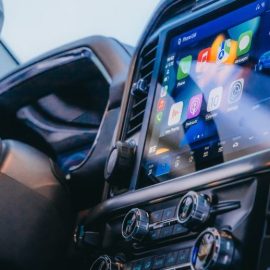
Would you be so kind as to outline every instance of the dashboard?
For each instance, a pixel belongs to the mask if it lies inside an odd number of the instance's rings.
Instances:
[[[269,176],[270,154],[270,129],[268,124],[270,103],[270,1],[263,0],[255,1],[227,0],[199,1],[164,1],[147,27],[133,58],[126,86],[113,145],[107,160],[104,173],[107,182],[104,189],[102,202],[90,210],[83,223],[77,227],[76,242],[88,241],[87,235],[97,234],[102,239],[100,245],[93,245],[95,252],[90,269],[147,270],[176,269],[213,270],[218,269],[269,270],[270,232],[270,189]]]
[[[1,203],[1,239],[4,244],[0,252],[0,261],[14,269],[146,270],[270,270],[270,122],[270,0],[163,0],[160,4],[146,28],[135,50],[113,38],[92,36],[61,47],[19,67],[0,81],[0,107],[3,119],[1,129]]]

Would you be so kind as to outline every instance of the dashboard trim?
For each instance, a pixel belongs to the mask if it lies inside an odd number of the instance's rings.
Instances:
[[[78,48],[74,49],[58,54],[52,56],[48,58],[46,58],[34,63],[32,63],[28,66],[24,67],[20,70],[16,71],[11,74],[7,75],[6,77],[1,80],[1,88],[0,95],[4,94],[5,92],[18,85],[30,78],[36,76],[53,68],[73,62],[79,60],[83,58],[88,58],[92,59],[93,53],[89,48],[84,47],[82,48]]]
[[[85,223],[86,226],[98,221],[109,217],[121,210],[127,209],[147,203],[155,200],[162,201],[170,197],[192,190],[200,190],[204,188],[216,186],[236,181],[238,179],[250,178],[250,177],[262,174],[270,171],[270,149],[257,153],[219,165],[185,176],[162,183],[140,189],[135,191],[131,191],[107,200],[93,208],[88,212],[92,213],[88,217]]]

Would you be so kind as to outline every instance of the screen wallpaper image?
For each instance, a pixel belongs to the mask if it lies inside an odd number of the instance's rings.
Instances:
[[[183,34],[173,37],[169,41],[163,62],[150,122],[143,161],[143,167],[147,175],[155,181],[164,181],[206,168],[237,158],[263,150],[270,147],[270,87],[270,14],[265,9],[265,1],[259,1],[235,11]]]

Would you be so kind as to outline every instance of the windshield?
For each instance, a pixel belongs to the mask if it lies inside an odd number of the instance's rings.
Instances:
[[[135,46],[146,24],[160,0],[153,0],[149,1],[141,0],[116,0],[112,1],[104,0],[38,0],[3,0],[5,16],[4,25],[2,35],[2,40],[20,63],[23,63],[48,51],[70,42],[93,35],[103,35],[113,37],[129,45]]]

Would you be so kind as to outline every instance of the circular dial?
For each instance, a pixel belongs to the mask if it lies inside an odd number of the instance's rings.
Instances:
[[[133,141],[129,142],[124,142],[118,141],[114,147],[112,148],[110,153],[107,159],[105,167],[104,174],[105,179],[109,182],[113,182],[115,181],[119,183],[122,178],[125,182],[130,176],[132,171],[132,168],[134,161],[136,150],[136,145]]]
[[[232,262],[234,251],[234,244],[231,235],[227,232],[223,231],[219,231],[214,228],[209,228],[202,233],[197,239],[192,251],[191,256],[191,264],[194,270],[226,269],[228,267],[232,264]]]
[[[124,238],[128,241],[135,240],[139,241],[143,239],[148,233],[149,223],[149,217],[147,212],[143,210],[136,208],[134,208],[129,211],[125,217],[122,224],[122,234]]]
[[[196,192],[191,191],[186,194],[180,201],[178,206],[177,213],[178,222],[184,226],[185,226],[191,229],[198,227],[203,224],[207,221],[210,215],[210,210],[211,206],[210,205],[209,198],[205,195],[196,193]]]
[[[122,264],[120,262],[116,262],[113,260],[107,255],[102,255],[104,256],[100,256],[96,261],[95,260],[90,269],[91,270],[121,270],[122,268]]]

